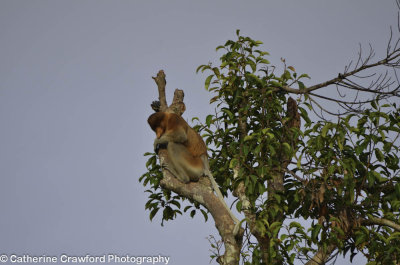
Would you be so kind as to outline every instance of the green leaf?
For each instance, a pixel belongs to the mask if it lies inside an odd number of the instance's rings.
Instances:
[[[198,73],[204,66],[205,65],[201,65],[199,66],[198,66],[197,70],[196,68],[196,73]]]
[[[272,133],[268,133],[270,132],[266,133],[266,134],[270,140],[274,139],[275,137],[276,136]]]
[[[210,104],[211,104],[217,101],[220,97],[218,95],[210,99]],[[211,87],[210,91],[213,90]]]
[[[200,210],[203,215],[205,219],[206,222],[208,220],[208,216],[207,212],[202,209]]]
[[[331,127],[332,125],[331,123],[327,123],[322,129],[321,131],[321,135],[322,137],[326,137],[328,131]]]
[[[152,221],[152,220],[160,208],[154,208],[150,213],[149,217],[151,221]]]
[[[288,143],[284,142],[283,145],[287,152],[290,152],[292,148],[291,147]]]
[[[368,172],[367,174],[368,186],[371,188],[373,186],[375,182],[375,178],[373,173],[372,172]]]
[[[226,113],[229,117],[229,119],[233,120],[234,116],[231,111],[226,108],[224,108],[223,107],[222,112]]]
[[[304,108],[300,107],[298,108],[300,111],[301,117],[305,120],[307,124],[311,124],[311,121],[309,117],[308,118],[308,114],[307,112]]]
[[[215,67],[212,69],[215,74],[217,78],[220,78],[221,74],[220,76],[220,72],[218,68],[216,67]]]
[[[155,160],[156,162],[156,158],[157,157],[153,156],[151,157],[150,157],[146,163],[146,167],[148,167],[153,164],[154,164]]]
[[[255,52],[256,52],[261,56],[270,55],[269,52],[259,50],[255,50]]]
[[[208,90],[210,83],[214,75],[213,73],[212,75],[210,75],[206,78],[205,83],[205,89]]]
[[[231,168],[231,169],[236,167],[238,163],[238,160],[235,158],[230,161],[229,168]]]
[[[253,154],[258,155],[260,153],[262,146],[261,144],[258,144],[255,149],[254,148]]]
[[[395,187],[395,191],[398,198],[400,198],[400,183],[396,183]]]
[[[282,84],[272,80],[271,82],[270,80],[270,83],[272,87],[281,88],[282,86]]]
[[[276,151],[274,147],[272,146],[274,145],[268,145],[268,148],[271,154],[271,156],[274,156],[276,153]]]
[[[291,79],[291,75],[289,71],[286,70],[283,74],[282,77],[283,79],[287,80]]]
[[[311,79],[308,74],[302,74],[298,77],[300,78],[298,79],[305,78]]]
[[[180,209],[181,206],[179,202],[175,200],[171,201],[170,202],[170,203],[175,205],[176,206]]]
[[[320,224],[316,224],[312,229],[312,233],[311,237],[314,242],[315,242],[319,239],[317,238],[322,227]]]
[[[220,48],[221,49],[225,48],[225,46],[221,45],[217,47],[216,50],[217,52]]]
[[[210,127],[213,117],[213,115],[208,115],[206,118],[206,123],[207,127]]]
[[[244,156],[247,156],[249,152],[249,146],[247,145],[245,145],[244,144],[243,149]]]
[[[360,130],[362,129],[367,121],[367,117],[365,116],[362,117],[362,118],[358,120],[357,124],[357,128]]]
[[[375,100],[371,102],[371,106],[375,109],[379,109],[377,107],[376,101]]]
[[[169,220],[173,219],[174,215],[174,211],[175,212],[170,206],[166,206],[163,211],[163,219],[165,220]]]
[[[255,137],[252,135],[247,135],[245,136],[243,141],[246,142],[246,141],[250,141]]]
[[[301,154],[297,161],[297,168],[299,169],[303,168],[301,166],[301,162],[303,154],[302,152]]]
[[[253,74],[256,70],[257,69],[256,64],[253,60],[249,59],[247,61],[248,66],[249,64],[253,72]]]
[[[384,161],[384,156],[382,152],[377,147],[375,150],[375,154],[379,162],[380,160],[380,162]]]
[[[294,221],[290,223],[289,227],[292,228],[298,228],[303,229],[303,228],[300,223]]]
[[[240,213],[242,210],[242,202],[240,201],[239,200],[236,204],[236,210]]]
[[[298,85],[299,85],[299,89],[301,90],[306,88],[303,82],[299,81],[297,81]]]
[[[193,218],[196,213],[196,210],[192,210],[190,214],[190,217]]]
[[[375,180],[376,180],[381,183],[386,181],[386,178],[382,177],[382,176],[379,172],[375,171],[372,171],[372,173],[374,176]]]
[[[365,234],[360,232],[360,233],[357,234],[355,244],[357,246],[366,241],[367,237]]]

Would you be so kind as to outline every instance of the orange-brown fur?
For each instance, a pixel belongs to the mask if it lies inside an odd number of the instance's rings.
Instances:
[[[208,170],[207,150],[204,142],[200,135],[192,128],[187,123],[183,118],[176,114],[163,112],[158,112],[153,114],[147,119],[150,126],[156,133],[157,137],[154,143],[156,150],[161,144],[166,144],[171,165],[171,167],[167,167],[177,178],[186,183],[190,180],[195,181]]]
[[[157,137],[154,142],[154,147],[156,151],[163,145],[167,147],[168,155],[171,165],[172,166],[167,165],[166,168],[176,177],[180,180],[185,183],[192,181],[197,181],[199,177],[205,175],[209,177],[212,186],[218,197],[231,216],[235,224],[233,232],[235,236],[238,232],[240,227],[240,222],[233,214],[227,205],[215,180],[210,171],[209,166],[206,146],[202,138],[194,129],[190,127],[184,119],[178,115],[173,113],[157,112],[148,117],[148,122],[152,130],[156,132]]]

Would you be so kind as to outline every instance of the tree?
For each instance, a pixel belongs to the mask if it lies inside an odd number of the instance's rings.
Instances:
[[[182,212],[189,212],[192,218],[199,210],[207,221],[210,214],[215,222],[223,244],[212,244],[217,262],[222,264],[292,264],[299,259],[308,264],[325,264],[340,254],[351,259],[358,253],[363,254],[371,264],[400,264],[400,168],[399,164],[400,108],[395,102],[400,96],[400,86],[395,72],[400,66],[400,56],[399,39],[390,38],[385,58],[375,61],[372,47],[365,57],[361,49],[356,61],[350,63],[343,72],[323,83],[307,86],[303,82],[309,75],[299,73],[283,59],[280,73],[266,58],[268,53],[258,49],[262,43],[243,36],[237,30],[237,39],[228,41],[216,49],[223,52],[218,67],[210,64],[200,66],[197,71],[209,71],[210,75],[205,79],[205,88],[215,94],[210,103],[216,104],[217,113],[207,116],[204,123],[194,127],[202,132],[209,149],[211,169],[223,195],[232,194],[236,199],[233,205],[241,215],[241,228],[237,234],[233,234],[234,222],[210,188],[210,184],[207,178],[187,184],[182,183],[157,164],[157,156],[153,153],[146,153],[150,157],[146,165],[148,170],[139,180],[148,187],[149,200],[146,204],[151,219],[162,208],[162,222],[172,220],[182,213],[181,202],[188,201]],[[165,75],[161,70],[155,78],[159,91],[159,105],[153,103],[153,108],[163,111],[169,109],[180,115],[184,112],[183,92],[176,89],[173,103],[168,107],[165,97]],[[166,151],[159,153],[161,164],[168,159]],[[344,90],[347,97],[341,95]]]

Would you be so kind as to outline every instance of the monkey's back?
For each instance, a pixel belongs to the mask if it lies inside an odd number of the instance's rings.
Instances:
[[[170,115],[169,125],[176,127],[182,126],[185,130],[187,135],[187,141],[186,148],[187,146],[189,152],[195,157],[199,157],[204,154],[208,155],[207,154],[207,149],[204,141],[200,135],[192,128],[191,128],[185,120],[180,116],[176,114],[172,113]]]
[[[207,154],[207,149],[203,139],[202,138],[194,129],[189,126],[188,125],[188,129],[187,133],[188,137],[188,141],[190,141],[187,146],[189,151],[190,152],[196,157],[198,157],[204,154],[208,155]]]

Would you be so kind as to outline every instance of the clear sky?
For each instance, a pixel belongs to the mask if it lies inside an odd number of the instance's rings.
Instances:
[[[147,196],[137,179],[146,171],[144,153],[152,150],[154,135],[145,121],[152,112],[149,104],[159,96],[152,77],[162,68],[167,76],[167,95],[170,103],[174,88],[184,89],[187,110],[183,117],[189,120],[194,116],[204,117],[215,109],[208,104],[210,96],[204,89],[205,74],[195,74],[197,66],[219,59],[215,47],[234,37],[236,29],[241,29],[242,34],[264,42],[263,49],[271,53],[270,62],[279,65],[281,56],[299,72],[308,73],[312,78],[308,84],[314,84],[337,75],[351,59],[356,59],[359,44],[366,48],[370,42],[375,49],[377,56],[384,54],[389,36],[389,26],[397,24],[397,7],[394,0],[318,0],[212,1],[56,0],[0,0],[0,254],[61,255],[99,255],[111,253],[137,255],[163,255],[171,257],[170,264],[209,264],[209,243],[205,238],[211,234],[218,235],[211,218],[206,224],[202,216],[182,216],[162,227],[158,216],[151,223],[144,208]]]

